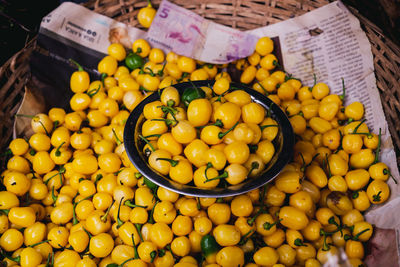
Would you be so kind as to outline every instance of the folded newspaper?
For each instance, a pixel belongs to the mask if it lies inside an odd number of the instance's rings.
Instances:
[[[326,82],[334,93],[341,93],[343,77],[346,88],[346,104],[359,100],[364,104],[366,121],[373,133],[382,128],[382,141],[381,160],[389,166],[394,177],[400,181],[396,157],[387,123],[376,84],[371,46],[357,19],[341,2],[337,1],[294,18],[250,31],[241,31],[215,23],[179,6],[163,0],[159,8],[151,26],[147,32],[143,31],[94,12],[82,6],[67,1],[43,18],[37,41],[38,47],[32,56],[31,65],[34,81],[41,86],[49,104],[52,97],[60,104],[60,99],[64,99],[64,105],[68,104],[68,92],[61,88],[60,84],[67,84],[72,68],[68,58],[78,59],[92,76],[100,75],[96,70],[98,61],[106,54],[110,43],[119,42],[129,49],[134,40],[141,38],[148,40],[152,46],[160,48],[167,52],[171,51],[209,63],[220,64],[226,63],[249,56],[253,51],[259,37],[268,36],[278,41],[285,70],[308,86],[313,84],[314,76],[320,81]],[[399,242],[400,221],[396,211],[400,209],[400,187],[390,180],[391,195],[390,200],[383,205],[372,208],[365,215],[367,220],[383,231],[375,234],[379,240],[371,241],[376,247],[371,248],[370,254],[376,253],[370,261],[372,262],[381,256],[380,262],[386,262],[393,266],[399,266],[400,253]],[[65,75],[61,77],[50,68],[43,72],[44,63],[65,69]],[[28,92],[20,109],[29,108],[32,112],[31,98]],[[15,135],[25,130],[21,118],[16,120]],[[386,249],[383,256],[378,247]],[[392,242],[390,247],[386,246],[389,238]],[[58,87],[55,93],[54,86]]]

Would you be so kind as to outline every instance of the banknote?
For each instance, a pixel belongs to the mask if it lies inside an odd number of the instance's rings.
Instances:
[[[201,61],[217,64],[229,63],[237,59],[246,57],[252,54],[258,38],[253,34],[215,23],[202,17],[191,11],[171,3],[165,0],[163,0],[152,23],[147,33],[147,38],[151,45],[162,49],[165,51],[172,51],[178,54],[194,58]]]

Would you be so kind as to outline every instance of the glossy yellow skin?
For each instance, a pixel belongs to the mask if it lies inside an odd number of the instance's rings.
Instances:
[[[299,230],[304,229],[307,225],[309,221],[305,213],[298,209],[293,207],[287,206],[280,208],[279,215],[279,219],[282,219],[280,223],[285,226],[291,229],[295,230]]]

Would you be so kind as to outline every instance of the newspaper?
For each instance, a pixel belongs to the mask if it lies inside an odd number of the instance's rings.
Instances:
[[[38,73],[64,83],[72,69],[65,69],[65,78],[60,80],[57,73],[48,73],[67,64],[67,55],[79,56],[88,71],[96,72],[96,61],[106,54],[108,45],[114,42],[121,42],[128,50],[135,39],[145,38],[154,46],[162,48],[165,52],[172,51],[178,54],[189,56],[201,61],[212,63],[225,63],[248,56],[253,52],[257,38],[267,35],[277,41],[285,70],[301,80],[306,85],[312,85],[315,77],[320,81],[327,83],[333,93],[341,94],[343,77],[346,88],[346,104],[359,100],[364,104],[366,122],[375,134],[382,129],[382,147],[380,159],[389,166],[393,176],[400,182],[396,157],[376,84],[371,46],[356,17],[339,1],[334,2],[298,17],[246,32],[240,31],[209,21],[192,12],[163,0],[151,27],[145,32],[89,10],[77,4],[65,2],[43,19],[39,33],[38,44],[46,51],[35,62],[42,65],[43,59],[51,58],[50,64],[58,64],[56,68],[47,68],[47,73],[39,73],[41,66],[32,64],[33,77]],[[391,197],[385,204],[371,208],[365,216],[368,221],[384,231],[380,232],[382,236],[390,235],[391,241],[400,244],[400,220],[397,215],[397,210],[400,210],[400,187],[390,179]],[[393,244],[392,248],[396,253],[396,260],[391,256],[392,262],[400,259],[400,247]],[[384,247],[385,239],[376,241],[378,247]],[[50,83],[47,87],[62,89]],[[92,59],[86,61],[86,55],[93,55]],[[53,103],[60,104],[60,98]]]
[[[130,48],[134,40],[144,38],[146,34],[144,31],[117,21],[106,16],[91,11],[83,6],[70,2],[64,2],[49,14],[43,18],[40,27],[41,33],[44,33],[59,39],[64,38],[74,44],[79,46],[83,46],[107,55],[107,48],[111,43],[118,42],[123,44],[126,48]]]

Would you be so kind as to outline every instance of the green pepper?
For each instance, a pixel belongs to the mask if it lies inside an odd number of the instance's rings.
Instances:
[[[143,58],[139,56],[140,55],[134,53],[130,53],[125,59],[125,63],[127,67],[131,70],[134,70],[142,67],[144,64]]]
[[[202,90],[193,85],[193,87],[186,88],[183,93],[181,97],[182,99],[182,101],[186,107],[190,104],[190,102],[196,99],[203,98],[205,97],[205,92]]]
[[[220,249],[220,247],[218,243],[216,241],[213,235],[208,234],[204,236],[203,236],[200,243],[201,247],[201,250],[205,258],[211,257],[215,256]]]

